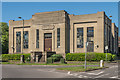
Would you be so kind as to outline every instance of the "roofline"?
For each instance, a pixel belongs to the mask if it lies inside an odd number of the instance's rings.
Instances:
[[[43,14],[48,13],[59,12],[64,12],[68,13],[64,10],[60,10],[58,11],[54,11],[44,12],[34,13],[37,14]]]

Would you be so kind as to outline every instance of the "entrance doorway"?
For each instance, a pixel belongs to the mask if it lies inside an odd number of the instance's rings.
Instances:
[[[44,36],[44,51],[51,52],[52,52],[52,33],[45,33]]]

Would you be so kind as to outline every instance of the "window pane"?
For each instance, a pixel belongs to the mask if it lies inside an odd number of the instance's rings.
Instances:
[[[52,34],[51,33],[47,33],[46,35],[45,33],[45,39],[48,38],[52,38]]]
[[[60,28],[57,28],[57,48],[61,47],[60,46]]]
[[[21,32],[16,32],[16,52],[21,52]]]
[[[36,29],[36,48],[39,48],[39,29]]]
[[[28,31],[24,31],[23,42],[24,43],[23,46],[24,48],[28,48]]]
[[[77,48],[83,48],[83,28],[77,28]]]
[[[94,27],[87,27],[87,41],[88,43],[87,48],[87,52],[94,52]]]
[[[90,41],[94,41],[94,27],[88,27],[87,30],[87,41],[89,42]]]

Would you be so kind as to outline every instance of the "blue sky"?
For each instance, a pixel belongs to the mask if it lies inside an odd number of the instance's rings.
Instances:
[[[4,22],[8,23],[9,20],[20,20],[17,17],[21,16],[22,17],[26,20],[32,18],[32,16],[34,13],[43,12],[54,11],[61,10],[65,10],[70,14],[80,15],[84,14],[88,14],[97,13],[99,11],[106,11],[104,12],[108,15],[106,16],[112,16],[112,22],[114,22],[118,27],[118,3],[116,2],[3,2],[2,5],[2,22]]]

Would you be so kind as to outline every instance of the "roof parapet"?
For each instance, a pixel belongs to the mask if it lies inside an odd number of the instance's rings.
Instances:
[[[50,13],[59,12],[63,12],[68,13],[64,10],[59,10],[61,11],[56,11],[46,12],[34,13],[37,14],[43,14]]]

